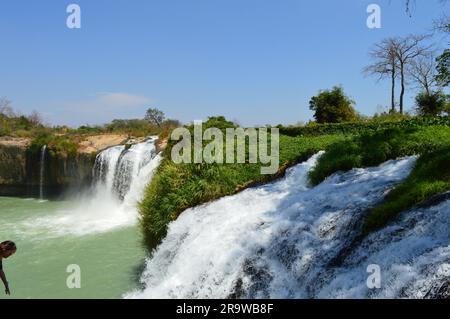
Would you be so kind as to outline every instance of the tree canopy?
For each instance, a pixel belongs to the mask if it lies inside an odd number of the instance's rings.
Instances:
[[[163,122],[165,118],[165,114],[160,110],[156,108],[149,108],[146,112],[145,119],[151,123],[160,127]]]
[[[335,123],[352,121],[357,118],[357,114],[353,106],[354,101],[345,95],[343,88],[335,85],[332,90],[321,91],[317,96],[312,97],[309,103],[310,105],[310,109],[315,112],[314,117],[318,123]]]

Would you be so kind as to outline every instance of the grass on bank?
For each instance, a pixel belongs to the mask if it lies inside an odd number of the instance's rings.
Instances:
[[[326,153],[319,159],[318,164],[310,173],[310,179],[312,184],[316,185],[332,174],[338,171],[346,171],[353,168],[375,166],[380,164],[390,159],[395,159],[402,156],[421,155],[409,177],[390,192],[386,199],[379,205],[369,212],[364,223],[364,231],[367,233],[384,226],[399,213],[411,208],[435,195],[450,190],[450,126],[431,126],[429,127],[401,129],[397,128],[365,133],[353,138],[349,138],[344,141],[340,141],[329,146]]]
[[[416,164],[415,168],[407,179],[389,193],[385,201],[370,211],[366,218],[364,225],[364,229],[366,233],[384,226],[399,213],[425,201],[435,195],[443,193],[450,190],[450,147],[447,146],[421,155]]]

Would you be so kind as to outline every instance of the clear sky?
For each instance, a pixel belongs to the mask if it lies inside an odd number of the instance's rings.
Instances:
[[[367,52],[374,43],[385,37],[427,32],[431,29],[433,20],[449,9],[440,5],[438,0],[417,0],[412,17],[407,16],[402,0],[308,0],[72,0],[12,1],[0,0],[0,95],[12,100],[14,108],[26,113],[36,110],[41,112],[48,123],[73,125],[105,123],[115,118],[131,118],[142,117],[147,107],[159,107],[170,117],[186,122],[212,115],[223,115],[244,125],[290,124],[311,119],[308,102],[319,90],[341,85],[356,102],[356,109],[363,114],[373,114],[379,105],[389,106],[389,83],[378,83],[372,78],[364,78],[360,70],[369,62]],[[368,29],[366,8],[371,3],[380,4],[382,11],[382,29]],[[68,29],[66,8],[71,2],[81,6],[81,29]],[[414,103],[410,93],[406,101],[408,109]]]

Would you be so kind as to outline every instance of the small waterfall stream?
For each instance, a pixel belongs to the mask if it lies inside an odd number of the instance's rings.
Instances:
[[[44,199],[44,193],[45,173],[45,167],[46,163],[45,163],[47,151],[47,145],[43,145],[41,149],[40,159],[40,163],[39,190],[39,199],[42,200]]]

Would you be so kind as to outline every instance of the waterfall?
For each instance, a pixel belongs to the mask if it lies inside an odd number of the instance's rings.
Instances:
[[[39,189],[39,196],[40,200],[43,200],[44,198],[44,192],[45,172],[45,161],[47,150],[47,145],[43,145],[41,149],[40,160],[40,170]]]
[[[127,149],[123,145],[110,148],[98,154],[94,165],[93,174],[97,188],[111,192],[119,199],[123,201],[130,197],[138,200],[141,192],[147,182],[146,178],[150,172],[155,168],[152,162],[156,155],[155,142],[156,138],[149,138],[147,141],[132,145]]]
[[[98,154],[93,169],[94,181],[89,193],[81,195],[69,202],[67,208],[57,214],[33,219],[25,222],[29,228],[45,229],[48,237],[70,235],[82,236],[87,234],[110,231],[114,228],[132,226],[136,224],[138,216],[137,204],[141,200],[146,185],[150,182],[154,172],[160,163],[161,157],[156,151],[155,145],[156,137],[152,137],[140,143],[132,145],[128,148],[122,145],[109,148]]]
[[[287,171],[286,177],[274,183],[246,190],[238,194],[184,211],[177,220],[171,223],[166,237],[147,262],[141,279],[144,289],[128,293],[125,297],[131,298],[330,298],[425,297],[429,292],[442,290],[450,274],[450,244],[449,240],[450,218],[450,201],[434,207],[419,209],[404,213],[388,227],[374,233],[360,242],[356,240],[366,212],[384,198],[388,191],[407,177],[415,163],[415,156],[388,162],[374,168],[358,169],[333,175],[314,188],[307,188],[307,173],[316,163],[319,154]],[[379,265],[382,277],[380,289],[370,290],[366,281],[369,275],[366,267],[371,264]]]
[[[113,147],[107,149],[98,154],[95,161],[93,172],[95,186],[104,187],[108,191],[113,192],[114,175],[115,176],[117,164],[121,155],[125,150],[125,146],[121,145]]]

